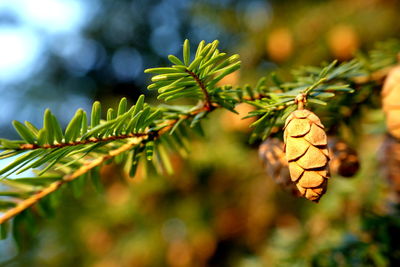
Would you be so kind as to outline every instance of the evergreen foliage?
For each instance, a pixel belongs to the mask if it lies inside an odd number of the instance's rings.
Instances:
[[[192,57],[188,39],[183,44],[183,57],[169,56],[172,66],[148,69],[144,72],[153,74],[148,90],[158,90],[158,99],[168,102],[184,98],[194,99],[194,105],[163,104],[158,106],[152,106],[145,102],[143,94],[134,105],[129,106],[126,98],[121,98],[117,110],[108,108],[106,118],[102,118],[102,108],[99,102],[94,103],[90,115],[82,109],[77,110],[64,131],[57,119],[49,109],[45,111],[41,128],[27,122],[13,121],[13,125],[21,140],[0,139],[0,159],[12,158],[12,162],[0,171],[2,187],[0,205],[1,210],[5,211],[0,219],[1,227],[1,237],[5,239],[9,228],[7,222],[16,215],[27,218],[25,210],[46,197],[52,197],[48,209],[57,204],[55,191],[65,184],[70,184],[79,193],[79,181],[89,177],[95,186],[99,189],[99,166],[112,161],[127,167],[130,177],[134,176],[138,164],[143,161],[151,162],[157,170],[165,169],[169,173],[173,172],[168,153],[174,151],[186,156],[190,131],[203,135],[201,123],[214,109],[221,108],[234,112],[237,104],[245,102],[255,107],[246,117],[256,117],[250,141],[267,138],[274,127],[281,127],[287,116],[296,108],[295,99],[300,94],[305,96],[309,104],[323,106],[322,111],[329,112],[338,112],[328,108],[327,101],[342,101],[345,97],[347,105],[360,105],[359,92],[368,91],[370,97],[375,85],[379,85],[385,74],[385,70],[396,64],[400,42],[393,40],[377,45],[377,49],[366,55],[360,55],[350,62],[324,64],[320,66],[304,67],[293,71],[293,81],[285,82],[273,74],[261,78],[254,86],[246,85],[242,87],[221,86],[217,83],[229,74],[239,69],[241,63],[238,55],[228,55],[218,50],[218,40],[207,44],[201,41]],[[9,178],[14,174],[20,174],[32,169],[37,176],[21,178]],[[21,220],[17,219],[13,222],[21,225]]]

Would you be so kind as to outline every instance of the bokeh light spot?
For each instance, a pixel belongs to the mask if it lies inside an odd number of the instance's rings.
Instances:
[[[20,80],[30,75],[33,70],[33,65],[40,53],[42,48],[42,44],[36,35],[31,30],[24,28],[4,27],[0,29],[0,42],[1,46],[0,53],[0,82],[11,82]]]
[[[142,57],[139,52],[135,49],[131,48],[120,48],[114,55],[112,59],[112,66],[115,76],[120,80],[124,81],[128,81],[134,79],[140,73],[143,68],[143,62]]]
[[[160,26],[153,31],[151,35],[151,40],[150,40],[152,48],[154,49],[157,54],[164,57],[165,56],[169,54],[176,54],[180,48],[181,44],[181,40],[182,41],[178,32],[175,28],[172,27]]]

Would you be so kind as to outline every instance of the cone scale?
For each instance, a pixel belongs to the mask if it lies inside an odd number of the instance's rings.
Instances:
[[[352,177],[357,174],[360,167],[360,164],[358,154],[356,150],[348,145],[346,142],[335,137],[330,136],[328,139],[328,146],[330,153],[330,157],[331,159],[329,164],[331,173],[339,175],[343,177]]]
[[[298,190],[295,185],[291,180],[288,167],[288,163],[286,160],[284,150],[284,145],[282,141],[277,138],[269,138],[260,145],[259,152],[259,156],[263,164],[266,174],[273,179],[276,184],[286,191],[291,193],[295,196],[299,196]]]
[[[329,171],[329,155],[327,145],[327,137],[322,124],[319,118],[309,110],[303,109],[301,105],[299,110],[292,112],[286,120],[284,128],[284,138],[286,158],[288,162],[291,179],[294,183],[302,196],[314,202],[318,202],[327,189],[327,181],[330,176]]]
[[[388,132],[395,138],[400,139],[400,78],[400,66],[396,66],[389,72],[387,77],[384,83],[382,91],[382,104],[383,110],[386,116],[386,120],[387,128]]]

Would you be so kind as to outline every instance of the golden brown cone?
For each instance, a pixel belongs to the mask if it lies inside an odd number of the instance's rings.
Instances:
[[[285,121],[284,136],[286,158],[289,165],[291,180],[294,181],[301,195],[310,200],[317,203],[325,192],[327,187],[327,181],[329,177],[329,165],[328,167],[329,157],[327,147],[327,137],[322,124],[318,117],[310,111],[305,109],[293,111]]]
[[[358,171],[360,167],[360,164],[357,151],[351,147],[345,142],[335,137],[330,136],[328,139],[328,145],[331,159],[330,164],[330,169],[332,173],[340,175],[344,177],[351,177],[355,175]]]
[[[269,138],[260,145],[259,150],[259,156],[263,163],[267,175],[271,177],[275,182],[277,184],[287,191],[291,192],[294,196],[299,196],[298,190],[295,185],[291,180],[288,167],[288,163],[285,158],[285,154],[283,149],[284,145],[282,141],[277,138]]]
[[[383,86],[382,93],[382,108],[385,113],[386,117],[386,121],[388,132],[393,136],[400,139],[400,66],[396,66],[389,72]]]

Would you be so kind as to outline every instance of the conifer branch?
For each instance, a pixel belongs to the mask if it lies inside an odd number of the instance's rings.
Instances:
[[[107,141],[112,141],[129,138],[133,139],[116,149],[110,151],[105,155],[96,159],[90,159],[83,162],[81,167],[70,174],[65,175],[59,180],[42,189],[26,199],[22,200],[17,206],[8,210],[0,216],[0,225],[37,203],[38,201],[52,193],[58,189],[63,185],[76,179],[87,173],[94,168],[115,157],[125,152],[130,150],[134,147],[139,145],[145,141],[151,136],[155,139],[169,132],[179,120],[185,120],[191,118],[204,111],[210,112],[205,103],[204,105],[188,114],[180,115],[179,119],[168,122],[164,125],[162,125],[160,130],[156,131],[149,131],[145,133],[137,134],[131,134],[128,136],[109,137]],[[71,144],[60,144],[65,146],[72,145],[77,145],[78,142]],[[86,144],[84,141],[79,144]],[[37,147],[40,148],[47,148],[45,147]],[[105,141],[104,139],[99,141]],[[54,148],[53,146],[48,148]]]
[[[148,135],[148,133],[130,133],[128,134],[124,134],[116,136],[111,136],[103,138],[92,138],[85,140],[71,142],[67,143],[47,144],[40,145],[36,144],[21,144],[19,148],[21,150],[47,149],[61,148],[65,147],[83,145],[90,144],[94,144],[103,142],[107,142],[119,140],[127,139],[135,137],[143,137]]]
[[[152,107],[145,103],[143,95],[128,110],[126,98],[121,99],[117,111],[108,108],[106,120],[101,120],[101,107],[99,102],[94,102],[89,125],[85,110],[78,110],[63,132],[54,114],[47,110],[44,115],[43,128],[39,129],[30,123],[12,122],[21,139],[16,141],[0,139],[0,159],[20,156],[0,171],[4,183],[12,181],[11,187],[15,184],[22,184],[28,187],[33,184],[45,185],[39,189],[20,193],[31,195],[4,213],[0,220],[1,224],[31,206],[63,185],[81,176],[110,159],[124,158],[123,164],[131,164],[129,174],[133,177],[138,163],[141,158],[152,160],[153,153],[164,153],[153,149],[160,144],[175,151],[185,146],[184,140],[188,138],[185,134],[187,128],[202,133],[201,121],[216,108],[222,108],[235,112],[235,105],[245,102],[252,105],[256,108],[245,117],[257,117],[257,121],[252,124],[253,130],[250,140],[268,137],[273,126],[281,126],[283,120],[296,106],[296,97],[300,94],[305,93],[309,104],[327,105],[327,99],[351,93],[357,94],[362,90],[370,90],[369,83],[380,83],[386,75],[386,70],[397,63],[398,45],[381,46],[385,49],[375,51],[368,56],[339,64],[335,62],[318,67],[306,67],[294,71],[294,82],[281,82],[278,77],[262,77],[254,87],[247,85],[243,87],[218,86],[217,82],[240,67],[239,55],[228,56],[217,49],[218,41],[207,44],[201,41],[191,62],[189,43],[186,39],[183,49],[183,61],[174,56],[168,56],[173,66],[148,69],[144,72],[155,74],[148,89],[158,91],[158,98],[167,101],[183,98],[191,98],[197,100],[200,104],[196,106],[166,106]],[[8,179],[7,175],[41,168],[37,177],[26,179]],[[42,174],[54,172],[58,173],[63,170],[60,180],[53,180]],[[347,105],[351,106],[361,104],[349,96]],[[1,203],[8,207],[16,203],[5,200]],[[166,161],[169,156],[163,155],[159,157]],[[101,155],[93,161],[92,154]],[[154,160],[153,164],[167,164]],[[272,84],[267,84],[268,78],[272,78]],[[19,192],[9,192],[13,196]]]
[[[143,140],[140,138],[126,144],[125,144],[118,148],[109,152],[108,154],[94,160],[89,160],[85,162],[82,166],[71,174],[67,174],[60,180],[52,183],[47,187],[34,194],[28,198],[22,201],[15,207],[10,209],[4,213],[0,217],[0,225],[18,214],[22,212],[36,203],[43,198],[52,193],[58,189],[66,183],[74,180],[88,172],[92,169],[100,165],[106,161],[118,155],[131,149],[138,144]]]

